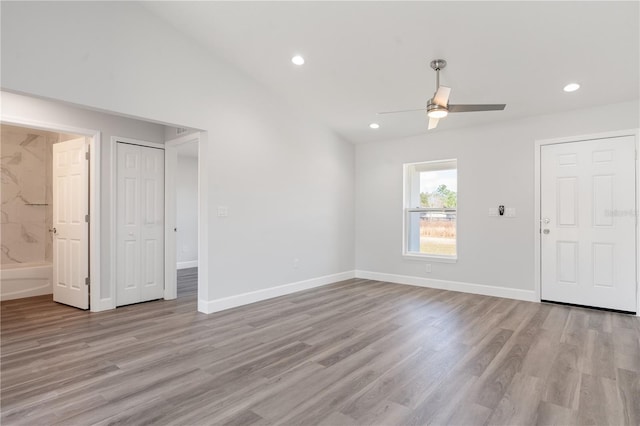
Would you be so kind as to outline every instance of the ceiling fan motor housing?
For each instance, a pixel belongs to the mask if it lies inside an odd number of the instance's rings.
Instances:
[[[448,111],[448,108],[442,106],[434,103],[432,99],[430,99],[427,105],[427,114],[431,113],[429,112],[442,111]]]

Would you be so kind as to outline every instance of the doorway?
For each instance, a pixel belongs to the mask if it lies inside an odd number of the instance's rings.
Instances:
[[[637,275],[637,183],[636,162],[637,139],[635,134],[601,136],[537,143],[537,202],[538,228],[537,239],[539,254],[539,279],[541,300],[634,313],[638,312]]]
[[[53,301],[88,310],[91,306],[89,298],[92,273],[97,273],[99,268],[97,256],[99,252],[91,242],[91,237],[97,238],[98,226],[91,226],[91,212],[97,208],[95,193],[97,182],[95,175],[97,154],[91,152],[100,136],[81,129],[56,129],[18,121],[2,121],[2,206],[2,268],[10,268],[16,273],[15,282],[8,286],[2,285],[2,299],[53,293]],[[94,216],[95,225],[99,225],[99,213]]]
[[[165,275],[167,282],[167,288],[165,298],[174,298],[182,295],[195,293],[197,289],[192,284],[202,278],[199,260],[201,255],[200,250],[201,220],[199,212],[201,211],[200,162],[200,133],[196,132],[165,142],[166,171],[166,216],[167,220],[166,233],[166,250]]]

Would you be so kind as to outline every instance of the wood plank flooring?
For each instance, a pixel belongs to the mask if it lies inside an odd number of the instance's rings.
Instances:
[[[640,318],[618,314],[362,280],[351,280],[210,315],[196,313],[196,269],[180,271],[178,300],[155,301],[101,313],[89,313],[54,303],[49,295],[1,303],[1,421],[3,425],[24,424],[84,424],[259,425],[354,425],[495,424],[516,425],[555,424],[640,425]]]

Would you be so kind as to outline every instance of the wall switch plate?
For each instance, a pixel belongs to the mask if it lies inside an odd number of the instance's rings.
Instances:
[[[425,264],[425,272],[430,273],[432,272],[432,265],[430,264]]]
[[[488,215],[491,216],[498,216],[498,208],[489,208],[488,211]]]
[[[506,208],[505,211],[505,217],[512,217],[510,218],[516,217],[516,209],[514,208]]]
[[[299,269],[299,260],[298,258],[294,258],[293,261],[293,269]]]
[[[217,209],[217,216],[220,217],[227,217],[228,215],[228,207],[226,206],[218,206]]]

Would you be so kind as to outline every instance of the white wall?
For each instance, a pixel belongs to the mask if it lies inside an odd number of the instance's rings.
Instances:
[[[356,151],[356,270],[484,285],[532,292],[534,288],[534,140],[618,130],[625,130],[640,127],[639,103],[632,102],[464,129],[436,132],[401,140],[358,145]],[[458,158],[458,261],[454,264],[432,262],[432,273],[425,273],[425,261],[408,260],[402,257],[402,164],[406,163],[451,158]],[[488,217],[488,208],[499,205],[516,208],[517,218]],[[501,294],[517,297],[526,293],[515,291]],[[453,116],[446,120],[456,120]]]
[[[111,149],[111,136],[125,137],[159,143],[164,143],[164,126],[160,125],[80,108],[64,104],[6,92],[1,92],[2,110],[2,118],[26,118],[38,122],[101,131],[100,149],[102,158],[101,177],[101,233],[104,237],[100,245],[103,255],[101,261],[101,299],[107,299],[111,297],[108,284],[111,279],[110,271],[112,260],[109,255],[110,251],[110,243],[107,237],[112,234],[111,225],[111,170],[112,166]]]
[[[176,216],[177,229],[176,238],[177,249],[176,247],[178,268],[197,266],[198,254],[198,210],[198,196],[197,192],[198,186],[198,161],[197,157],[178,155],[177,162],[176,191],[176,199],[177,203]]]
[[[2,2],[2,87],[7,90],[23,92],[207,131],[202,157],[205,164],[201,178],[206,191],[201,199],[210,213],[218,206],[228,206],[230,216],[222,218],[209,214],[204,237],[209,243],[208,257],[199,259],[209,267],[209,284],[198,289],[201,308],[218,299],[279,285],[354,270],[354,148],[320,124],[304,116],[258,84],[216,58],[133,2]],[[292,267],[293,258],[300,259],[298,270]]]

